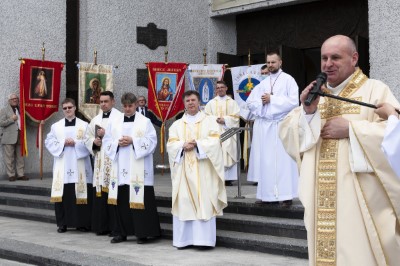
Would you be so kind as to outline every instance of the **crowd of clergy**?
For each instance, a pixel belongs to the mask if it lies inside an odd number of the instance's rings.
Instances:
[[[344,103],[330,98],[314,97],[311,103],[304,104],[316,82],[312,82],[301,93],[294,79],[282,70],[282,61],[279,53],[269,53],[262,71],[264,78],[252,91],[244,106],[239,106],[228,94],[225,81],[218,81],[215,88],[216,96],[201,110],[199,93],[190,89],[183,94],[185,114],[171,125],[166,146],[171,172],[172,190],[173,246],[180,249],[194,246],[201,249],[213,248],[216,242],[216,219],[227,205],[226,186],[238,179],[238,139],[234,136],[223,142],[219,138],[226,130],[239,126],[240,108],[247,108],[254,122],[247,180],[257,184],[256,204],[290,206],[293,198],[299,197],[305,209],[305,221],[311,265],[329,262],[328,265],[392,265],[399,261],[400,168],[397,162],[400,155],[400,141],[399,104],[387,86],[381,82],[367,78],[357,66],[358,55],[353,40],[339,34],[326,40],[321,49],[321,70],[327,74],[327,82],[322,89],[331,94],[361,99],[377,104],[376,110]],[[53,178],[51,200],[55,205],[58,233],[64,233],[70,228],[112,236],[111,243],[123,242],[133,235],[139,244],[158,238],[161,233],[155,198],[153,154],[157,145],[157,135],[151,120],[138,109],[136,95],[128,92],[121,97],[122,113],[114,108],[115,100],[112,91],[103,91],[100,96],[100,113],[88,123],[75,117],[76,105],[74,100],[67,98],[62,103],[64,118],[52,125],[45,141],[46,148],[54,157]]]

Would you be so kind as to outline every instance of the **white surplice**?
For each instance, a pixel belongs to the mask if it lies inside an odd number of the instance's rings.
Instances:
[[[396,173],[398,178],[400,179],[400,122],[398,118],[394,116],[389,116],[387,126],[385,132],[384,138],[382,144],[382,148],[391,166]]]
[[[298,184],[298,170],[295,162],[286,152],[278,135],[278,128],[280,123],[292,109],[298,106],[298,87],[295,81],[292,77],[281,70],[276,73],[271,74],[253,89],[246,102],[249,109],[255,118],[249,164],[248,181],[258,182],[257,193],[257,198],[265,202],[290,200],[297,196]],[[263,105],[261,97],[264,93],[271,93],[271,90],[274,94],[270,96],[270,103]]]
[[[153,155],[157,144],[157,138],[155,129],[150,120],[138,112],[136,112],[134,122],[123,122],[124,118],[124,114],[118,115],[115,120],[110,121],[104,137],[103,142],[106,148],[106,153],[110,158],[113,161],[117,163],[118,185],[131,185],[130,178],[130,158],[132,155],[134,160],[144,158],[144,186],[154,186],[154,180]],[[133,144],[122,148],[118,146],[118,140],[123,136],[130,136],[133,140]],[[137,135],[133,135],[135,131]]]
[[[85,145],[85,134],[87,123],[77,117],[75,126],[71,126],[65,127],[65,119],[62,119],[52,125],[51,130],[47,135],[45,141],[45,145],[48,151],[54,156],[53,175],[52,198],[62,196],[62,191],[60,196],[53,193],[60,190],[61,180],[58,182],[59,175],[56,173],[63,172],[63,184],[74,183],[79,183],[81,177],[84,173],[84,177],[86,183],[92,183],[92,169],[89,156],[90,154]],[[75,142],[75,146],[64,146],[65,138],[72,138]],[[56,185],[59,188],[55,188]]]
[[[109,118],[103,118],[103,114],[102,110],[98,115],[93,118],[87,128],[86,135],[86,140],[85,144],[87,148],[90,152],[94,159],[93,187],[95,187],[97,193],[101,193],[101,189],[107,191],[109,183],[111,171],[112,171],[112,163],[108,156],[105,153],[105,149],[103,144],[99,150],[93,150],[93,145],[96,135],[96,125],[101,127],[106,130],[108,123],[120,115],[122,113],[113,107],[110,111]]]
[[[221,117],[225,120],[225,125],[219,124],[221,134],[231,128],[235,127],[239,127],[240,113],[240,109],[236,101],[235,101],[230,97],[226,95],[222,97],[218,96],[208,102],[204,110],[207,115],[212,115],[216,118]],[[226,140],[222,143],[222,146],[224,154],[225,180],[237,180],[237,157],[238,153],[237,148],[237,141],[236,134],[230,138]]]

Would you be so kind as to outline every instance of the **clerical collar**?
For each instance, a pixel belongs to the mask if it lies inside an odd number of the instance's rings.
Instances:
[[[65,118],[65,127],[71,126],[75,126],[76,122],[76,117],[71,120],[67,120],[69,119]]]
[[[338,95],[344,88],[349,82],[352,78],[354,74],[354,73],[351,75],[345,80],[340,84],[338,86],[334,87],[330,86],[328,82],[327,84],[327,87],[331,92],[333,95]]]
[[[110,115],[112,110],[111,110],[107,112],[103,112],[102,118],[109,118]]]
[[[190,114],[186,112],[186,121],[191,124],[195,123],[198,119],[198,118],[201,113],[201,111],[198,112],[194,115],[190,115]]]
[[[124,122],[134,122],[135,118],[135,114],[131,115],[133,116],[124,116]]]

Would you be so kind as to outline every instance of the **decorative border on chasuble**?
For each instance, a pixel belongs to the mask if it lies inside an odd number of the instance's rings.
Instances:
[[[318,167],[316,199],[316,261],[316,265],[336,265],[336,242],[337,232],[336,228],[337,214],[337,166],[339,139],[323,139],[321,144]],[[359,114],[362,108],[358,105],[337,100],[336,99],[326,98],[325,102],[319,105],[320,112],[323,119],[327,119],[345,114]],[[368,78],[364,75],[360,69],[357,69],[352,79],[349,83],[342,91],[339,96],[347,98],[357,91]],[[354,99],[361,100],[361,97]]]

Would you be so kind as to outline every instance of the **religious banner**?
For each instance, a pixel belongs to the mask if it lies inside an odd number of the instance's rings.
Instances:
[[[161,62],[150,62],[147,64],[148,72],[148,109],[154,113],[162,122],[161,133],[161,140],[160,144],[161,154],[164,154],[164,144],[165,122],[169,119],[174,117],[184,109],[184,105],[182,99],[183,94],[185,90],[185,72],[187,67],[187,63]]]
[[[240,108],[240,117],[246,121],[249,120],[254,120],[250,113],[246,105],[246,101],[251,92],[254,87],[260,83],[262,79],[261,72],[261,67],[265,64],[259,64],[257,65],[246,66],[234,67],[230,68],[232,76],[233,90],[234,94],[234,98],[237,102]]]
[[[214,98],[215,94],[214,88],[216,87],[216,81],[222,80],[224,73],[225,69],[224,65],[220,64],[190,64],[188,68],[188,77],[190,84],[191,90],[196,90],[200,95],[200,102],[201,106],[205,106],[210,100]]]
[[[78,66],[79,70],[79,86],[78,103],[79,111],[89,120],[90,120],[97,115],[100,109],[100,93],[104,91],[113,91],[113,71],[114,67],[110,65],[97,64],[91,63],[79,62]]]
[[[241,118],[245,120],[246,124],[245,127],[250,127],[249,120],[254,120],[253,116],[247,108],[246,101],[252,90],[252,89],[262,81],[261,68],[264,64],[259,64],[257,65],[243,66],[231,68],[234,97],[240,108],[240,114]],[[244,167],[247,168],[248,164],[248,158],[249,154],[248,150],[251,145],[251,135],[248,130],[244,130],[243,151],[242,155],[244,162]]]
[[[25,115],[27,115],[34,121],[39,123],[39,131],[38,135],[41,136],[41,130],[45,120],[46,120],[53,114],[58,111],[61,79],[61,74],[64,64],[60,62],[47,61],[28,59],[22,59],[20,67],[20,116],[21,128],[20,132],[21,136],[21,155],[26,156],[28,155],[26,136],[26,132]],[[38,138],[37,146],[40,147],[41,138]]]

